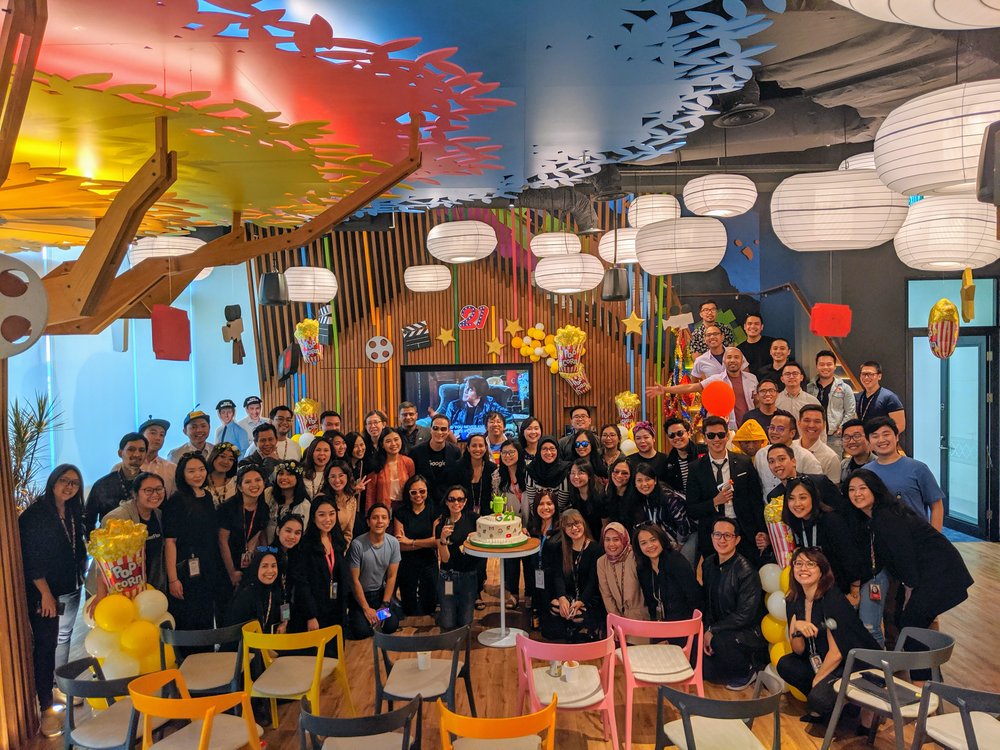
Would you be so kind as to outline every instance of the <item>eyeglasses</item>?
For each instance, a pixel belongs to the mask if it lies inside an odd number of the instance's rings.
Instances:
[[[765,389],[758,389],[758,395],[774,395],[778,393],[777,389],[771,388],[767,388]]]
[[[728,432],[706,432],[705,435],[706,439],[722,439],[728,437]]]
[[[797,560],[793,563],[792,567],[796,569],[812,570],[818,568],[818,563],[808,560]]]
[[[450,428],[446,426],[432,426],[431,429],[436,432],[448,432]]]
[[[467,498],[464,496],[449,496],[445,499],[450,502],[466,502]]]
[[[666,436],[670,439],[677,439],[682,437],[686,435],[686,431],[681,430],[681,431],[668,432]]]
[[[142,494],[148,497],[165,494],[165,488],[161,486],[150,488],[144,488],[140,490]]]
[[[614,475],[617,475],[630,476],[630,471],[626,470],[617,470],[617,469],[610,472]]]
[[[256,549],[257,552],[264,553],[268,553],[277,554],[279,550],[275,547],[271,546],[258,546]]]
[[[771,424],[768,428],[768,432],[774,432],[780,434],[785,432],[789,429],[783,426]]]
[[[733,540],[736,536],[736,534],[729,532],[712,532],[711,535],[712,539],[716,540],[725,541],[729,541]]]
[[[281,422],[283,423],[292,421],[292,417],[288,416],[275,416],[273,420],[275,422]]]
[[[79,488],[81,485],[81,481],[73,479],[60,478],[56,483],[70,488]]]
[[[589,441],[578,441],[574,443],[576,449],[577,448],[583,448],[591,446]]]
[[[427,495],[427,489],[412,489],[408,492],[410,496],[420,496]]]
[[[842,440],[844,443],[853,442],[859,442],[864,440],[864,434],[850,435],[845,434],[842,436]]]
[[[518,455],[517,451],[511,450],[501,451],[500,454],[503,457],[517,457]]]
[[[879,374],[877,372],[869,371],[863,371],[859,374],[861,378],[870,378],[875,377]]]
[[[570,522],[566,522],[563,527],[567,529],[574,528],[581,528],[584,526],[583,522],[577,521]]]

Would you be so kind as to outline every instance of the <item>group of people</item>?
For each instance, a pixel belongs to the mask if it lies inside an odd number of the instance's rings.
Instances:
[[[827,350],[816,356],[816,379],[808,382],[782,339],[765,342],[758,314],[743,322],[749,341],[726,349],[727,329],[714,321],[715,303],[706,303],[690,345],[705,347],[695,361],[696,381],[686,386],[651,386],[648,395],[700,390],[713,379],[731,383],[737,396],[733,414],[703,418],[700,444],[686,419],[671,416],[663,425],[668,451],[659,451],[654,425],[642,421],[632,429],[636,452],[626,456],[616,422],[595,428],[591,406],[573,405],[566,434],[556,438],[533,416],[521,422],[516,436],[505,434],[503,415],[482,414],[485,431],[458,445],[447,413],[434,413],[429,428],[417,426],[417,407],[400,403],[397,427],[378,409],[364,414],[362,431],[345,433],[338,412],[321,414],[322,433],[303,446],[292,440],[293,413],[286,405],[273,406],[264,419],[260,397],[245,399],[246,419],[236,423],[234,401],[219,401],[216,443],[210,443],[211,417],[192,411],[182,421],[186,443],[162,457],[170,422],[152,417],[119,441],[119,462],[84,495],[83,477],[74,465],[56,467],[42,496],[19,518],[34,638],[36,684],[42,710],[52,707],[52,668],[65,661],[85,581],[92,606],[108,593],[100,576],[87,577],[87,535],[110,518],[126,518],[146,526],[146,580],[167,595],[178,629],[199,629],[256,619],[266,631],[293,632],[341,624],[349,638],[366,638],[376,627],[391,633],[409,616],[435,616],[443,630],[471,623],[484,602],[485,560],[465,554],[462,545],[499,494],[540,546],[531,556],[504,561],[507,608],[525,611],[544,639],[579,642],[604,637],[607,612],[637,619],[680,620],[702,611],[706,676],[736,690],[747,686],[768,658],[761,623],[765,608],[757,570],[775,559],[764,518],[764,505],[779,498],[795,543],[787,605],[792,652],[778,663],[778,673],[809,696],[811,715],[821,721],[833,706],[832,686],[850,648],[890,645],[898,627],[929,627],[938,615],[964,600],[973,581],[954,547],[941,534],[944,496],[926,465],[900,454],[897,438],[906,425],[901,403],[880,387],[881,367],[869,361],[860,368],[865,391],[855,396],[846,381],[835,376],[836,358]]]

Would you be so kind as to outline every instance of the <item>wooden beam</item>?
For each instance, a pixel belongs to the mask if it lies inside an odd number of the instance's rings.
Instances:
[[[148,259],[111,280],[102,297],[88,314],[74,314],[74,310],[63,307],[56,314],[51,307],[59,295],[67,292],[72,283],[68,278],[50,273],[45,279],[50,300],[50,321],[45,333],[52,335],[65,334],[98,333],[120,317],[148,317],[148,311],[155,304],[169,304],[207,267],[242,264],[254,258],[280,251],[307,245],[402,181],[421,166],[421,153],[419,149],[419,117],[412,116],[409,149],[405,157],[301,226],[289,232],[247,241],[239,212],[234,215],[234,224],[229,233],[204,245],[191,254],[170,258],[168,264],[152,263],[155,259]],[[68,265],[63,263],[56,271]],[[75,265],[67,273],[72,274]]]
[[[67,321],[93,315],[111,287],[129,244],[133,240],[144,215],[177,179],[176,152],[167,151],[167,123],[165,115],[155,118],[155,152],[118,193],[98,225],[79,258],[65,273],[47,275],[44,280],[50,303],[49,322],[53,331]]]
[[[2,53],[0,60],[0,161],[0,184],[4,183],[8,176],[14,150],[27,102],[47,21],[47,0],[10,0],[0,31],[0,49]]]

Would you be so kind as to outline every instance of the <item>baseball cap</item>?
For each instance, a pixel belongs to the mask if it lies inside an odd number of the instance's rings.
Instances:
[[[258,396],[250,396],[244,399],[243,406],[245,408],[251,405],[262,404],[262,399]]]
[[[138,428],[137,432],[142,433],[149,427],[154,426],[161,427],[164,431],[168,431],[170,428],[170,422],[164,419],[154,418],[150,414],[150,418],[143,422]]]
[[[201,410],[195,410],[188,413],[184,418],[183,425],[186,428],[191,421],[198,419],[204,419],[210,425],[210,416]]]
[[[217,404],[215,408],[218,411],[224,408],[231,408],[235,410],[236,406],[234,402],[230,399],[221,399]]]

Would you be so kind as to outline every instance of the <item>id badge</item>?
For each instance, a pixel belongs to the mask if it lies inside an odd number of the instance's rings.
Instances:
[[[194,578],[200,576],[200,561],[198,557],[193,556],[188,559],[188,567],[189,577]]]
[[[543,569],[535,569],[535,589],[545,589],[545,574]]]
[[[821,667],[822,667],[823,659],[819,654],[812,654],[809,658],[810,664],[814,672],[814,673],[818,673]]]
[[[454,585],[453,581],[449,580],[444,580],[444,596],[450,597],[454,595]]]
[[[332,581],[331,580],[329,588],[329,599],[336,599],[338,596],[338,582]]]
[[[287,603],[285,603],[280,606],[280,618],[283,622],[287,622],[290,618],[290,605]]]
[[[879,584],[875,583],[871,583],[869,587],[869,596],[870,600],[877,602],[882,600],[882,596]]]
[[[252,555],[250,551],[246,550],[241,556],[240,565],[241,569],[245,569],[249,567],[251,562]]]

